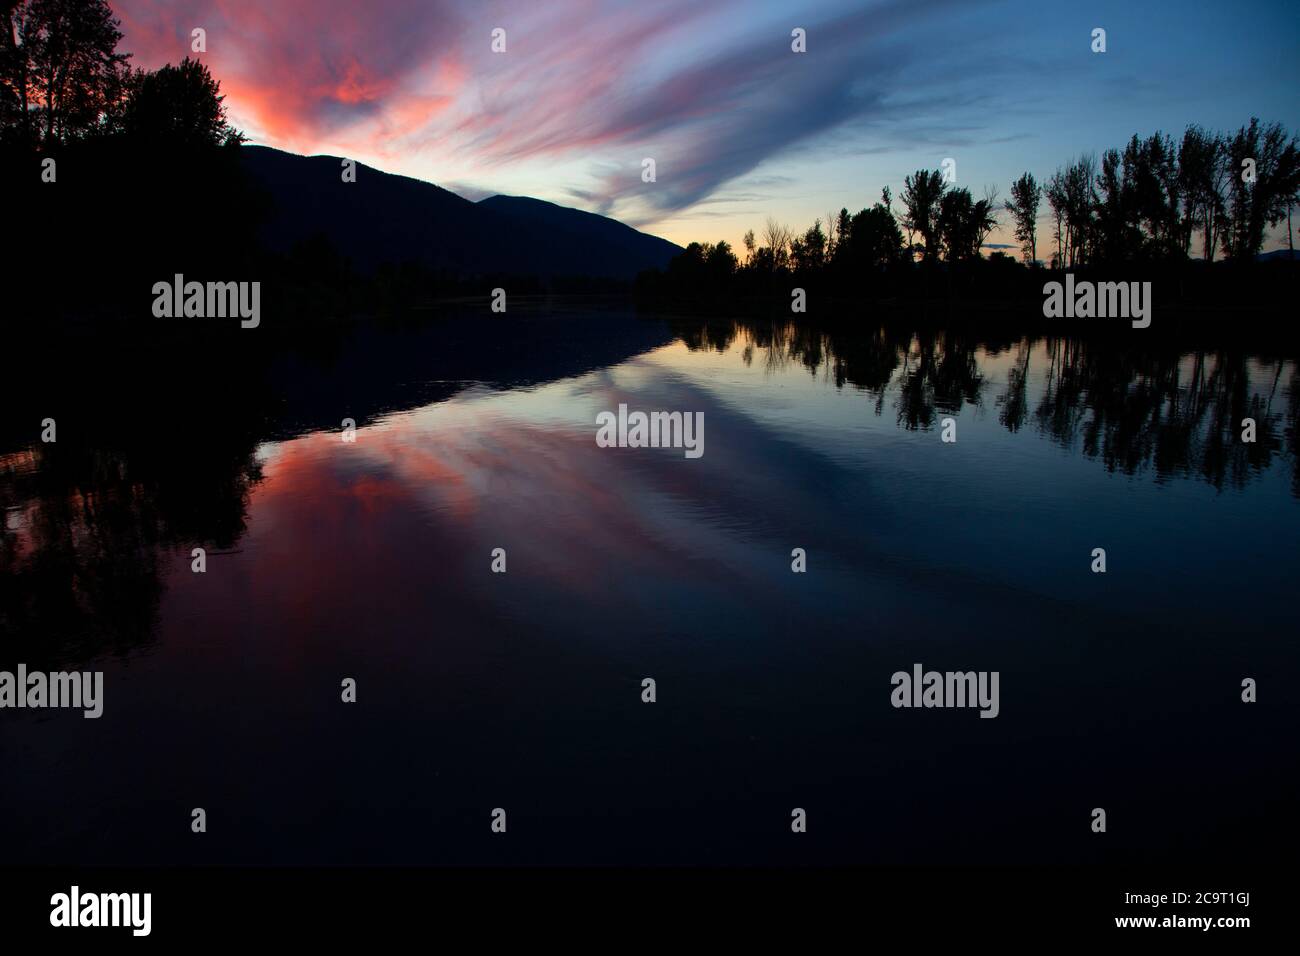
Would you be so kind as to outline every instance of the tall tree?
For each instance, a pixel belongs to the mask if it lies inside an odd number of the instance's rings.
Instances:
[[[1066,268],[1066,243],[1068,236],[1064,226],[1065,222],[1067,201],[1065,187],[1065,173],[1059,166],[1049,180],[1045,188],[1045,194],[1054,218],[1056,249],[1055,268]]]
[[[138,72],[133,76],[121,121],[123,132],[134,138],[190,146],[221,145],[231,141],[242,141],[242,136],[229,125],[218,82],[211,75],[205,64],[186,58],[178,66],[166,65],[154,72]]]
[[[967,188],[946,191],[940,200],[937,221],[938,243],[947,261],[957,261],[979,257],[981,248],[988,235],[997,224],[993,211],[996,204],[996,193],[990,191],[982,200],[974,200]]]
[[[0,23],[0,121],[5,122],[7,138],[19,139],[31,146],[47,147],[102,132],[122,100],[128,55],[115,52],[122,35],[107,1],[99,0],[9,0]]]
[[[706,270],[714,283],[726,283],[737,269],[738,264],[737,259],[728,242],[721,240],[711,247],[706,243],[704,247],[704,262]]]
[[[1125,261],[1138,257],[1144,248],[1140,225],[1140,208],[1136,178],[1137,170],[1131,148],[1122,153],[1116,149],[1109,149],[1102,153],[1100,171],[1096,178],[1098,196],[1095,205],[1095,231],[1094,258],[1104,261]]]
[[[1294,137],[1289,137],[1281,125],[1276,123],[1261,127],[1257,118],[1252,118],[1249,125],[1240,129],[1227,143],[1229,178],[1228,200],[1226,205],[1227,231],[1224,236],[1225,253],[1236,259],[1247,259],[1258,253],[1262,247],[1266,224],[1275,225],[1285,217],[1287,202],[1300,188],[1300,147]]]
[[[1036,235],[1038,211],[1044,190],[1029,172],[1025,172],[1011,187],[1011,198],[1006,204],[1006,209],[1013,217],[1016,239],[1022,243],[1022,255],[1031,266],[1037,260],[1036,251]]]
[[[919,170],[905,178],[902,199],[905,211],[903,221],[907,230],[919,233],[925,245],[925,258],[932,261],[938,257],[940,249],[938,234],[938,222],[940,203],[947,189],[941,173],[937,170]]]
[[[1094,181],[1096,176],[1096,160],[1092,154],[1083,154],[1065,169],[1063,185],[1064,197],[1064,210],[1067,234],[1067,257],[1071,266],[1087,263],[1094,237],[1096,197]]]
[[[0,20],[0,141],[32,142],[29,104],[31,91],[29,50],[25,46],[30,28],[31,5],[6,0]]]
[[[814,271],[821,268],[826,261],[826,237],[822,229],[820,220],[816,220],[813,226],[792,244],[793,267],[799,271]]]
[[[1124,227],[1133,238],[1134,248],[1121,250],[1130,258],[1145,255],[1154,258],[1167,258],[1185,254],[1186,244],[1182,239],[1181,183],[1177,167],[1177,155],[1171,139],[1157,132],[1145,140],[1134,135],[1122,153],[1123,185],[1125,198]]]
[[[865,209],[853,216],[847,243],[842,243],[841,247],[845,253],[844,258],[854,272],[870,269],[879,269],[894,265],[900,260],[903,247],[903,236],[893,215],[883,203],[877,203],[870,209]]]
[[[1189,237],[1198,228],[1202,231],[1203,251],[1204,260],[1214,260],[1218,237],[1216,230],[1225,213],[1224,191],[1228,174],[1226,148],[1223,138],[1193,124],[1186,129],[1179,151],[1178,165],[1184,199],[1185,231]]]
[[[1000,208],[996,186],[986,186],[984,197],[975,203],[974,210],[974,234],[975,242],[972,255],[979,256],[983,247],[989,236],[998,225],[997,214]]]
[[[764,248],[769,251],[770,265],[773,271],[780,271],[788,269],[790,265],[790,248],[793,238],[789,227],[769,216],[765,224],[764,231]]]
[[[837,237],[834,260],[839,262],[847,252],[848,245],[851,241],[851,217],[846,208],[842,208],[837,216],[835,230]]]

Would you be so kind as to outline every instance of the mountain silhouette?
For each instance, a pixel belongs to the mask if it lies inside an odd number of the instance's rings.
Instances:
[[[297,243],[322,235],[359,270],[367,273],[384,264],[416,263],[426,268],[468,277],[490,274],[545,277],[579,276],[629,280],[645,269],[663,268],[682,248],[606,217],[526,197],[494,196],[475,203],[434,184],[404,176],[389,174],[357,163],[355,182],[342,182],[342,158],[326,156],[301,156],[261,146],[243,146],[241,152],[245,169],[269,195],[270,211],[260,237],[272,251],[287,252]]]

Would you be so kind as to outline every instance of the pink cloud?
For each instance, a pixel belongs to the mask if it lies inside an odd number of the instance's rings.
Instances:
[[[962,6],[955,0],[883,0],[869,7],[849,0],[805,1],[791,5],[818,38],[816,56],[792,56],[788,44],[788,13],[736,0],[658,0],[654,3],[577,0],[544,2],[473,0],[117,0],[128,50],[147,68],[189,55],[191,28],[207,30],[206,61],[225,91],[231,120],[259,142],[301,153],[339,152],[391,170],[438,181],[450,178],[483,183],[485,173],[542,177],[560,163],[579,180],[559,189],[592,209],[641,225],[696,204],[777,154],[849,123],[897,124],[952,101],[942,77],[917,81],[915,67],[932,53],[917,27]],[[662,178],[653,190],[644,190],[639,170],[644,157],[655,157]],[[507,51],[494,53],[491,41],[497,27],[507,30]],[[907,99],[889,97],[911,69]]]
[[[454,101],[465,78],[459,52],[464,19],[455,3],[435,0],[369,0],[364,4],[286,0],[266,3],[255,0],[120,0],[115,4],[125,36],[122,47],[133,54],[136,65],[149,69],[193,55],[207,63],[222,86],[233,121],[253,128],[274,145],[310,152],[316,142],[370,125],[374,134],[400,137],[433,120]],[[191,54],[191,30],[198,26],[206,30],[206,53]]]

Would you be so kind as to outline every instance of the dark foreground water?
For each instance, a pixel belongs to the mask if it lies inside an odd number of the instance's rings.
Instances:
[[[0,709],[0,862],[633,863],[1256,861],[1291,858],[1297,795],[1295,585],[1300,508],[1295,426],[1300,387],[1295,358],[1243,350],[1187,351],[1129,338],[1029,338],[911,329],[823,332],[590,312],[441,320],[420,329],[361,333],[334,348],[271,362],[255,387],[236,375],[153,396],[154,423],[124,413],[81,429],[99,403],[63,402],[56,445],[40,444],[38,422],[0,458],[2,667],[102,669],[105,713]],[[999,672],[999,712],[891,707],[892,673],[923,669]],[[704,451],[597,447],[596,414],[628,408],[704,413]],[[206,573],[191,572],[191,548],[208,549]],[[1257,442],[1241,443],[1241,418],[1257,420]],[[1258,681],[1258,703],[1242,703],[1242,679]],[[207,833],[190,832],[194,807],[206,809]],[[791,833],[792,809],[807,811],[807,833]],[[507,833],[491,832],[492,809],[506,809]],[[1106,549],[1107,573],[1092,573],[1093,548]],[[1092,809],[1106,809],[1107,832],[1092,833]],[[792,549],[806,550],[807,573],[792,573]],[[354,444],[341,440],[343,418],[359,421]],[[507,573],[491,572],[494,548],[506,549]],[[657,702],[641,702],[645,677],[657,681]],[[356,680],[357,702],[340,700],[343,679]]]

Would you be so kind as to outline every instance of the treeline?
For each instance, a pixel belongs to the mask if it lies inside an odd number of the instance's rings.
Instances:
[[[7,149],[48,154],[77,143],[114,138],[158,144],[205,146],[237,144],[244,138],[229,125],[218,86],[204,65],[186,58],[177,66],[168,65],[154,72],[130,67],[130,55],[116,50],[122,36],[107,0],[21,0],[7,3],[0,35],[0,144]]]
[[[0,17],[0,173],[8,185],[6,217],[13,227],[0,231],[0,250],[16,280],[6,292],[9,315],[111,312],[114,304],[139,299],[139,290],[179,272],[247,279],[256,247],[255,232],[267,200],[249,186],[240,167],[241,134],[229,125],[219,86],[205,65],[188,57],[150,72],[131,67],[129,54],[117,50],[123,34],[106,0],[22,0],[5,4]]]
[[[1106,150],[1099,163],[1089,154],[1056,171],[1040,189],[1027,172],[1018,183],[1024,201],[1008,203],[1020,241],[1033,243],[1039,192],[1049,205],[1056,264],[1072,266],[1093,263],[1186,259],[1192,255],[1194,237],[1200,241],[1202,259],[1249,260],[1262,250],[1266,229],[1286,221],[1288,248],[1293,248],[1292,208],[1300,199],[1300,151],[1296,138],[1277,123],[1262,125],[1255,118],[1232,134],[1215,133],[1190,125],[1179,142],[1158,132],[1143,140],[1135,135],[1122,150]]]
[[[1034,289],[1033,269],[1107,269],[1127,274],[1178,276],[1193,258],[1241,263],[1253,261],[1263,246],[1267,229],[1285,222],[1289,248],[1293,245],[1292,210],[1300,199],[1300,143],[1278,123],[1263,125],[1254,118],[1234,133],[1211,133],[1196,125],[1188,128],[1179,143],[1162,133],[1132,138],[1124,148],[1078,157],[1041,183],[1028,171],[1013,183],[1005,203],[991,187],[976,199],[967,188],[952,187],[939,170],[919,170],[905,178],[897,209],[888,187],[874,205],[851,215],[846,207],[798,233],[770,218],[759,236],[748,231],[741,251],[726,243],[693,243],[662,272],[644,273],[637,282],[642,296],[711,298],[769,294],[796,285],[846,298],[882,298],[977,290],[1017,298]],[[1005,214],[1019,244],[1022,266],[999,248],[984,256],[987,240]]]

